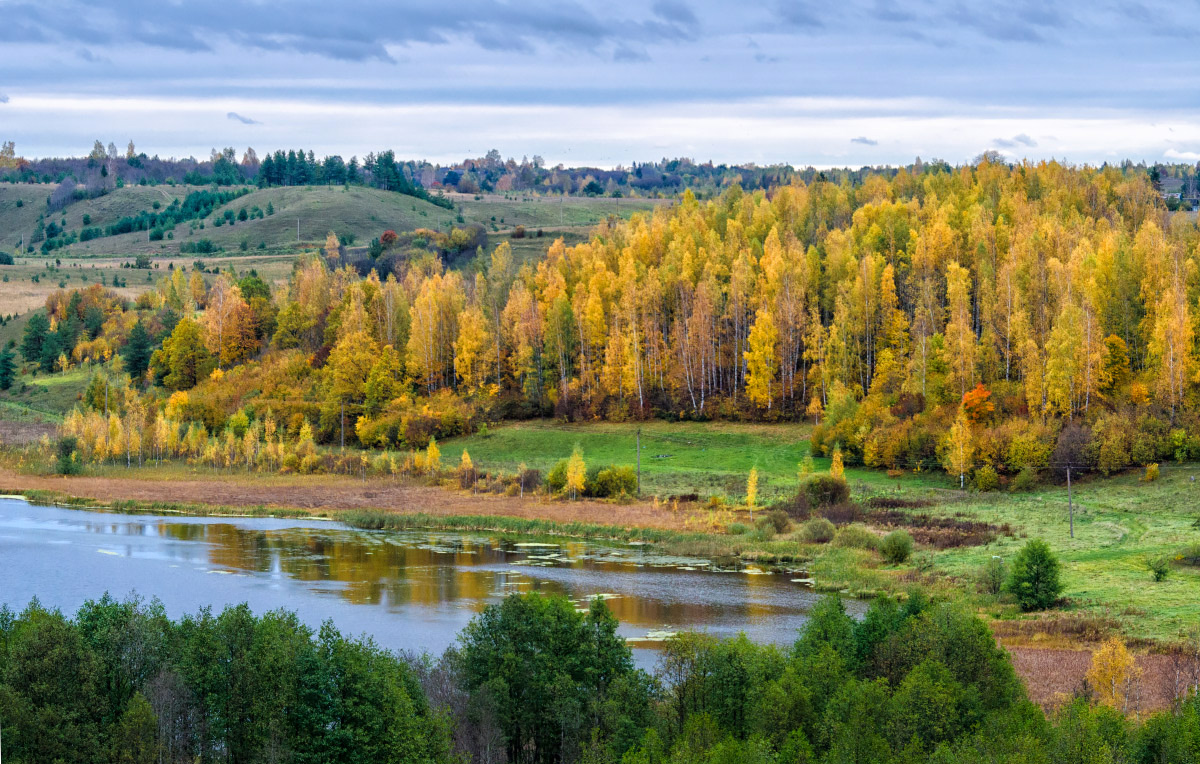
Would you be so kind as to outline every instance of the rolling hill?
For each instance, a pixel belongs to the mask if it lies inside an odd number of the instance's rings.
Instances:
[[[481,223],[494,235],[508,233],[521,224],[532,234],[536,228],[578,235],[609,215],[626,216],[664,202],[657,200],[572,197],[562,198],[493,195],[477,196],[454,194],[455,210],[448,210],[411,196],[366,187],[306,187],[252,188],[249,193],[217,209],[206,219],[178,223],[162,241],[150,241],[146,231],[102,237],[54,251],[54,256],[71,258],[137,254],[178,255],[184,244],[206,239],[227,252],[254,250],[293,251],[299,244],[323,241],[330,230],[364,245],[386,230],[407,231],[424,227],[444,230],[454,224]],[[163,208],[201,187],[173,186],[134,186],[116,189],[101,198],[75,201],[60,212],[48,214],[45,221],[65,222],[67,231],[79,231],[85,224],[102,228],[124,217],[151,210],[156,201]],[[14,251],[21,242],[28,242],[55,186],[0,184],[0,249]],[[214,225],[216,219],[256,207],[274,214],[230,224]]]

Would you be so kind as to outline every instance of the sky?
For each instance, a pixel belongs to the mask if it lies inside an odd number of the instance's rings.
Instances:
[[[19,154],[30,157],[86,155],[95,140],[135,145],[150,155],[207,157],[213,147],[301,148],[348,157],[390,147],[399,157],[447,163],[498,149],[504,157],[541,156],[551,165],[610,167],[665,158],[817,167],[907,164],[917,156],[960,164],[991,148],[1014,160],[1055,158],[1079,164],[1121,161],[1200,161],[1199,4],[1183,2],[892,0],[769,0],[765,2],[514,0],[92,0],[0,0],[0,140],[14,140]]]

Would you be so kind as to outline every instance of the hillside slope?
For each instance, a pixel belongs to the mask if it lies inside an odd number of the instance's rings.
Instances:
[[[451,211],[410,196],[364,187],[309,187],[258,188],[218,209],[207,219],[180,223],[161,241],[150,241],[146,231],[99,238],[54,251],[57,257],[82,257],[144,253],[161,255],[178,254],[184,244],[206,239],[227,251],[267,249],[291,251],[300,242],[322,242],[330,230],[352,238],[358,244],[365,244],[387,230],[406,231],[424,227],[444,230],[452,224],[481,223],[493,234],[511,231],[516,225],[562,231],[582,230],[613,214],[626,217],[636,211],[649,209],[661,201],[637,199],[577,198],[556,199],[497,195],[481,196],[453,195],[456,209]],[[79,231],[84,225],[84,214],[89,215],[89,225],[103,227],[144,210],[150,212],[155,201],[163,208],[199,188],[182,186],[132,187],[118,188],[102,198],[73,202],[60,212],[47,216],[46,221],[66,222],[67,231]],[[0,184],[0,249],[15,250],[19,242],[28,242],[54,186]],[[229,210],[235,217],[243,208],[250,212],[256,207],[273,215],[217,226],[213,222]]]

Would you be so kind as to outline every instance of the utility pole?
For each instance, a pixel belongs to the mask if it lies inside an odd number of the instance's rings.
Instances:
[[[344,400],[341,403],[340,428],[340,447],[344,452],[344,427],[345,423],[344,406]]]
[[[301,242],[300,241],[300,219],[298,216],[297,221],[297,243]]]
[[[1068,494],[1069,519],[1070,527],[1070,538],[1074,538],[1073,513],[1072,491],[1071,484],[1071,468],[1069,462],[1066,468]]]
[[[637,493],[640,498],[641,492],[641,471],[640,464],[641,460],[640,456],[641,452],[640,443],[640,438],[641,428],[638,426],[636,433],[636,441],[637,455],[636,459],[637,469]]]

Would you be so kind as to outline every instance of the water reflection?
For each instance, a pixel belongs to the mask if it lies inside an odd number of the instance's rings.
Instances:
[[[45,603],[69,610],[107,590],[119,595],[135,589],[144,596],[160,598],[174,616],[200,607],[248,601],[257,610],[286,607],[313,624],[330,617],[346,632],[368,632],[387,647],[439,650],[447,646],[475,612],[511,592],[537,591],[564,594],[585,607],[588,597],[602,595],[621,622],[621,634],[635,641],[663,631],[702,629],[722,635],[745,631],[752,639],[785,643],[793,640],[816,596],[785,575],[752,575],[742,571],[715,572],[703,560],[663,557],[644,547],[617,547],[578,542],[552,544],[480,534],[360,531],[321,521],[130,516],[31,506],[19,501],[0,498],[0,600],[18,608],[35,594]],[[648,661],[651,642],[636,641],[640,663]]]

